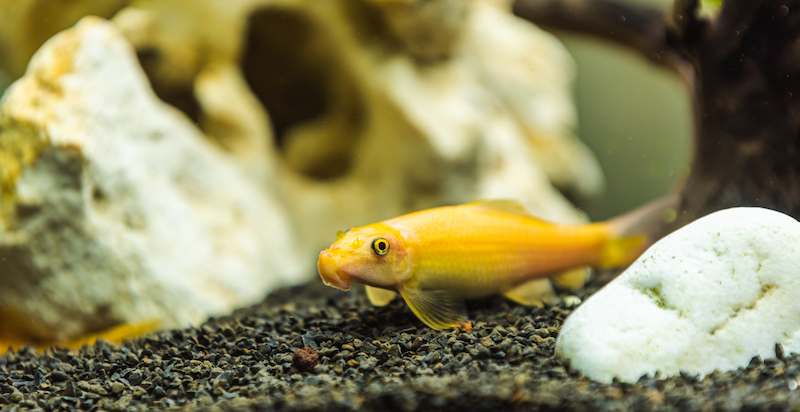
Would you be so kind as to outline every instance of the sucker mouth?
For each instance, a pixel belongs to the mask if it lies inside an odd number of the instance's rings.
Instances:
[[[350,276],[343,271],[339,269],[333,254],[327,251],[320,252],[318,263],[318,271],[325,285],[345,291],[349,290],[351,286],[351,281]]]

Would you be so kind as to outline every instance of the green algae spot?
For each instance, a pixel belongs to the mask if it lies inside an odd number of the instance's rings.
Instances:
[[[662,284],[658,283],[655,287],[641,288],[640,289],[644,294],[652,299],[656,304],[659,308],[664,309],[669,309],[668,308],[662,295]]]

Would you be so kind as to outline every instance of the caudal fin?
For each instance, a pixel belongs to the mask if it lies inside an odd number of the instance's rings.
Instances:
[[[140,322],[123,324],[97,333],[92,334],[69,341],[60,341],[35,339],[28,335],[0,334],[0,356],[9,349],[17,350],[22,347],[30,345],[41,351],[43,351],[49,347],[56,346],[73,349],[77,349],[86,344],[91,345],[95,343],[98,339],[102,339],[108,342],[117,344],[127,340],[143,336],[149,333],[156,331],[161,323],[157,318]]]
[[[678,195],[670,195],[646,204],[634,210],[606,222],[610,230],[610,236],[608,242],[604,245],[598,265],[599,268],[609,268],[627,265],[631,263],[656,241],[656,237],[663,231],[664,226],[675,219],[679,199]]]

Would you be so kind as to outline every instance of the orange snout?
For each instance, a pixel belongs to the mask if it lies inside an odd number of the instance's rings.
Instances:
[[[325,285],[330,286],[345,291],[349,291],[351,281],[350,276],[338,267],[334,254],[326,250],[320,253],[318,261],[318,271]]]

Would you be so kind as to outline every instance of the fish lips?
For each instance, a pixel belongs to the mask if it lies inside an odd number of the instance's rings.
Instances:
[[[351,286],[351,277],[339,268],[337,264],[334,255],[330,252],[324,251],[320,253],[318,264],[318,271],[325,285],[345,291],[349,290]]]

